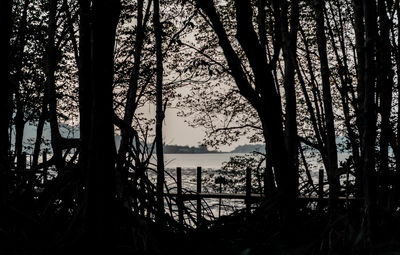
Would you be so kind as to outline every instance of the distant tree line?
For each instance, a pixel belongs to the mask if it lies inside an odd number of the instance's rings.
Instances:
[[[201,145],[197,147],[190,146],[172,145],[164,145],[164,153],[218,153],[218,151],[210,150],[204,145],[203,146]]]

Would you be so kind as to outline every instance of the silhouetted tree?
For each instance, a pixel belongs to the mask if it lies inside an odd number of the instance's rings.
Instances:
[[[50,0],[48,5],[49,11],[48,30],[47,35],[48,35],[46,47],[46,87],[48,99],[48,113],[51,130],[51,144],[53,152],[53,159],[57,167],[60,168],[63,166],[62,151],[61,145],[62,143],[61,139],[62,139],[59,129],[57,117],[57,108],[56,85],[56,81],[55,74],[57,67],[57,51],[55,43],[56,30],[57,26],[57,0]]]
[[[3,207],[3,202],[7,199],[8,193],[8,181],[7,181],[10,169],[9,148],[9,126],[11,117],[12,103],[12,87],[10,77],[11,64],[10,63],[10,43],[12,24],[12,0],[5,1],[1,1],[0,6],[0,32],[2,35],[0,41],[0,59],[2,68],[0,70],[0,87],[1,85],[0,98],[0,151],[0,207]]]
[[[297,1],[292,1],[290,5],[290,20],[288,14],[289,5],[287,0],[283,1],[280,1],[282,13],[281,24],[281,31],[279,31],[282,35],[282,48],[284,59],[284,63],[285,67],[284,72],[285,105],[285,131],[286,147],[292,162],[297,172],[298,172],[298,143],[297,116],[295,80],[295,66],[297,59],[297,39],[299,20],[299,6]],[[290,23],[290,31],[288,26]]]
[[[89,75],[82,77],[80,86],[85,92],[82,99],[92,99],[83,107],[90,106],[90,110],[86,108],[82,108],[84,116],[90,116],[90,127],[85,126],[84,134],[88,134],[84,141],[88,141],[88,158],[86,219],[89,250],[100,251],[112,254],[115,248],[115,191],[115,174],[116,152],[114,139],[113,116],[113,100],[112,95],[115,31],[119,20],[120,6],[120,1],[113,1],[80,1],[81,15],[86,23],[81,24],[81,35],[91,41],[82,41],[80,45],[80,75]],[[87,27],[90,21],[92,26]]]
[[[86,0],[79,0],[79,15],[80,19],[79,28],[79,112],[80,134],[80,151],[81,149],[79,160],[82,171],[86,172],[88,168],[89,146],[91,120],[92,95],[91,90],[91,30],[90,24],[91,20],[90,5],[90,1]]]
[[[377,96],[379,99],[379,112],[381,117],[380,126],[379,151],[379,180],[377,184],[381,187],[381,190],[379,196],[380,203],[382,207],[388,207],[389,191],[389,146],[391,134],[393,133],[392,126],[390,121],[392,105],[392,98],[394,78],[394,72],[392,66],[392,55],[390,37],[390,21],[386,14],[389,12],[389,1],[379,0],[378,5],[379,27],[380,33],[377,39],[378,44],[377,47],[377,65],[379,66],[377,78]]]
[[[157,168],[157,206],[158,212],[161,216],[164,211],[164,190],[163,188],[165,179],[164,174],[164,161],[162,127],[164,117],[163,100],[163,63],[162,40],[162,26],[160,22],[160,5],[159,0],[154,0],[153,22],[155,34],[156,52],[156,56],[157,60],[156,65],[156,131],[156,138]]]
[[[332,103],[330,76],[328,62],[328,58],[326,50],[326,38],[324,24],[324,1],[316,0],[314,2],[316,26],[316,33],[321,73],[323,96],[323,103],[325,112],[326,140],[327,160],[328,166],[327,170],[328,176],[330,200],[331,206],[335,207],[336,200],[339,195],[340,187],[339,177],[337,172],[338,164],[335,129],[334,124],[334,117]]]
[[[135,155],[139,154],[140,148],[140,142],[138,132],[132,126],[135,114],[139,107],[145,90],[147,86],[147,84],[141,86],[140,81],[143,53],[146,36],[146,28],[148,24],[150,13],[150,9],[152,1],[148,1],[144,12],[144,5],[145,1],[139,0],[137,3],[136,21],[135,38],[131,55],[133,55],[133,66],[129,74],[127,90],[123,116],[120,122],[124,122],[124,125],[117,125],[121,130],[121,141],[119,147],[118,153],[117,170],[122,182],[122,189],[126,189],[126,184],[128,172],[131,162],[127,159],[131,158],[132,152],[135,151]],[[135,165],[139,166],[139,157],[135,157]],[[132,40],[127,43],[132,46]],[[142,171],[138,171],[138,176],[139,176]],[[130,29],[128,33],[130,33],[132,28],[128,28]],[[114,117],[119,120],[118,116]],[[124,62],[124,67],[127,65]],[[152,76],[152,73],[147,75]]]
[[[364,18],[365,22],[364,26],[365,36],[364,43],[365,41],[365,71],[363,79],[365,84],[364,93],[364,101],[363,110],[364,108],[363,131],[361,153],[363,161],[363,184],[367,217],[367,221],[369,234],[369,238],[373,239],[372,235],[375,231],[376,201],[377,188],[376,183],[375,141],[376,137],[376,118],[377,110],[375,101],[376,91],[376,73],[375,68],[376,64],[375,60],[377,40],[377,7],[375,2],[367,1],[363,1]]]
[[[23,64],[24,49],[26,44],[27,26],[27,17],[29,1],[24,1],[22,11],[21,18],[19,21],[18,28],[16,36],[15,44],[13,46],[13,67],[15,72],[13,76],[14,83],[13,90],[15,97],[15,109],[16,111],[14,120],[15,124],[15,154],[17,158],[17,165],[20,170],[24,167],[26,159],[23,153],[23,139],[25,122],[25,112],[24,108],[25,104],[23,96],[23,88],[22,84],[23,80],[22,78],[23,72],[22,70]]]
[[[247,99],[257,112],[263,127],[263,134],[265,139],[271,147],[271,159],[275,172],[278,188],[285,213],[285,217],[290,218],[296,211],[296,199],[298,192],[296,167],[292,157],[289,156],[288,148],[286,146],[283,125],[283,116],[280,98],[273,77],[272,71],[279,55],[280,45],[276,44],[274,56],[269,63],[267,57],[263,54],[264,50],[260,43],[252,22],[253,14],[250,2],[240,1],[235,1],[235,6],[237,29],[237,39],[249,62],[249,64],[254,75],[254,84],[251,83],[242,67],[242,62],[235,51],[217,12],[214,4],[212,0],[205,1],[196,1],[197,5],[204,13],[209,20],[219,40],[219,44],[223,51],[232,75],[241,95]],[[279,8],[279,4],[275,2],[274,9]],[[279,19],[279,10],[275,18]]]

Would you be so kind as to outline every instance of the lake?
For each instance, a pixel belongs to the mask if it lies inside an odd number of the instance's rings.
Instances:
[[[165,162],[165,168],[174,168],[178,167],[187,168],[195,168],[199,166],[205,169],[209,169],[210,168],[214,169],[218,169],[222,167],[224,162],[228,162],[231,157],[238,156],[242,156],[246,154],[242,153],[198,153],[194,154],[187,153],[183,154],[164,154]]]
[[[231,157],[238,156],[243,156],[248,153],[197,153],[195,154],[187,153],[184,154],[164,154],[165,164],[165,168],[174,168],[178,167],[187,168],[191,168],[193,169],[199,166],[205,169],[218,169],[223,166],[224,162],[228,162]],[[347,153],[338,153],[338,158],[339,162],[343,161],[350,155]],[[155,156],[151,163],[156,163]],[[319,163],[320,166],[318,168],[323,167]],[[313,161],[314,165],[317,162]]]

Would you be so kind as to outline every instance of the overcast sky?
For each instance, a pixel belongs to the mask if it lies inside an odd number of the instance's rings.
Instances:
[[[178,109],[173,109],[167,108],[166,113],[164,124],[164,139],[166,144],[171,144],[186,145],[195,146],[201,143],[205,135],[204,128],[195,128],[191,127],[186,123],[184,118],[177,116]]]
[[[164,144],[177,145],[197,146],[202,143],[203,139],[206,136],[204,128],[199,127],[197,128],[190,127],[185,121],[185,118],[177,116],[178,110],[173,108],[167,108],[164,123],[163,130]],[[229,151],[233,150],[236,146],[247,143],[244,138],[230,146],[222,146],[217,150],[225,151]],[[150,116],[155,116],[154,107],[148,106],[143,108],[139,111]]]
[[[192,146],[196,146],[202,143],[202,141],[205,136],[205,132],[203,128],[195,128],[191,127],[185,122],[185,118],[177,116],[178,109],[167,108],[165,117],[163,135],[165,144],[187,145]],[[245,137],[238,142],[234,143],[230,146],[222,146],[218,149],[222,151],[229,151],[233,150],[236,146],[241,145],[247,143]]]

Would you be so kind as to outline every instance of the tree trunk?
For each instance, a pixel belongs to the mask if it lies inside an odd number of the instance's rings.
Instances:
[[[17,159],[17,169],[20,170],[24,170],[23,167],[24,169],[26,163],[23,154],[23,144],[24,128],[25,124],[24,115],[24,108],[19,89],[19,84],[18,86],[18,91],[16,91],[16,97],[15,95],[16,101],[16,105],[15,126],[15,155]]]
[[[91,8],[92,25],[91,50],[91,88],[92,98],[90,136],[88,150],[89,150],[88,165],[87,190],[87,209],[86,213],[89,239],[89,247],[95,247],[104,254],[112,254],[115,250],[115,236],[116,230],[114,225],[115,209],[115,170],[116,152],[114,138],[113,115],[113,97],[112,88],[113,82],[114,48],[116,28],[118,23],[121,5],[119,0],[114,0],[110,1],[93,1]]]
[[[373,240],[375,231],[376,223],[375,215],[376,207],[376,183],[375,160],[376,119],[375,88],[375,80],[376,76],[375,67],[375,50],[377,30],[376,23],[377,23],[376,12],[376,4],[368,0],[364,0],[363,3],[364,8],[365,26],[365,67],[364,82],[365,86],[364,93],[364,116],[362,144],[363,174],[363,184],[367,219],[368,233],[370,240]]]
[[[89,141],[90,137],[91,115],[92,100],[91,87],[91,36],[90,0],[79,0],[79,15],[80,19],[79,26],[79,116],[80,138],[80,147],[79,162],[82,172],[87,172],[88,167]]]
[[[389,155],[389,144],[390,134],[392,133],[390,120],[390,116],[392,105],[393,77],[394,76],[392,68],[391,57],[390,30],[390,26],[388,18],[386,5],[384,0],[378,0],[379,22],[380,31],[379,42],[377,45],[377,57],[379,72],[377,79],[377,89],[379,93],[380,103],[379,108],[381,117],[379,147],[379,169],[378,186],[382,188],[379,192],[379,203],[384,207],[388,207],[389,199]]]
[[[288,17],[287,13],[288,7],[287,0],[281,2],[282,8],[282,22],[283,53],[285,66],[284,83],[286,103],[285,118],[285,124],[286,146],[291,160],[294,164],[294,167],[298,173],[298,150],[297,127],[297,110],[296,106],[295,75],[295,64],[297,60],[296,54],[297,46],[297,36],[299,20],[299,9],[297,1],[292,1],[291,7],[290,24],[290,31],[288,31]]]
[[[63,167],[62,151],[61,146],[61,135],[59,131],[57,116],[57,108],[56,85],[55,73],[57,66],[57,61],[56,57],[57,51],[55,44],[56,29],[57,23],[56,17],[57,7],[57,0],[50,0],[48,6],[49,10],[48,31],[48,36],[46,50],[47,51],[46,58],[46,88],[48,96],[49,112],[48,110],[51,133],[51,142],[53,157],[56,167],[59,169]]]
[[[163,66],[162,43],[162,27],[160,23],[159,0],[154,0],[154,4],[153,21],[155,33],[156,47],[156,55],[157,59],[156,68],[157,72],[156,73],[156,139],[155,137],[157,160],[157,207],[159,216],[162,217],[164,210],[164,198],[163,200],[164,193],[163,189],[164,183],[164,159],[163,148],[162,125],[164,117],[163,104]]]
[[[357,103],[350,104],[351,102],[348,94],[350,93],[354,95],[353,89],[350,83],[351,79],[349,76],[350,73],[348,65],[347,54],[346,49],[345,34],[342,17],[340,11],[337,15],[339,19],[339,24],[334,20],[335,31],[338,31],[339,35],[335,37],[332,27],[329,21],[327,23],[329,34],[331,41],[332,48],[336,57],[337,62],[339,67],[339,71],[338,73],[341,86],[340,88],[333,76],[334,82],[340,92],[343,112],[344,121],[347,131],[348,138],[351,146],[351,154],[354,165],[356,176],[358,176],[361,171],[361,163],[359,148],[359,143],[357,139],[357,135],[353,126],[351,123],[351,118],[350,107],[352,104],[354,108],[354,112],[359,113]],[[335,39],[338,38],[342,55],[341,57],[339,54],[339,52]],[[342,8],[340,4],[337,0],[336,4],[338,9]],[[328,2],[330,7],[333,13],[333,7],[331,2]],[[353,96],[353,100],[356,100],[355,96]],[[358,113],[355,117],[358,118]],[[356,196],[358,193],[356,191]]]
[[[20,23],[19,22],[15,50],[15,58],[13,59],[14,65],[15,74],[13,80],[15,83],[15,98],[16,104],[15,127],[15,154],[17,158],[17,168],[21,170],[26,164],[24,155],[22,155],[23,151],[23,139],[25,122],[24,115],[24,101],[21,94],[20,84],[22,77],[22,67],[24,50],[26,43],[27,12],[29,4],[29,1],[26,0],[24,3],[22,15]]]
[[[272,162],[271,155],[271,147],[269,143],[267,141],[266,146],[266,166],[264,176],[264,193],[266,198],[269,198],[276,194],[277,189],[276,188]]]
[[[3,204],[6,200],[8,195],[8,173],[10,169],[9,152],[9,133],[8,133],[11,115],[12,103],[10,75],[10,46],[10,41],[12,25],[11,15],[12,13],[12,0],[4,0],[0,2],[0,32],[2,35],[0,38],[0,61],[2,68],[0,68],[0,145],[0,208],[2,208]]]
[[[309,110],[310,116],[310,120],[312,121],[317,141],[319,151],[321,155],[323,162],[325,168],[328,169],[328,164],[326,148],[326,137],[324,115],[322,104],[322,101],[313,68],[311,57],[311,52],[309,48],[309,44],[304,31],[300,26],[299,30],[302,36],[302,38],[305,48],[308,71],[309,71],[311,80],[310,81],[312,86],[311,90],[313,98],[314,104],[314,108],[305,86],[304,80],[301,72],[299,64],[296,65],[299,81]]]
[[[257,9],[258,13],[257,18],[257,22],[258,30],[259,40],[263,50],[263,55],[267,56],[266,48],[267,44],[266,25],[266,0],[257,0]]]
[[[124,123],[124,127],[121,128],[121,139],[118,153],[117,168],[118,181],[121,188],[117,191],[121,197],[125,194],[124,189],[129,167],[130,162],[127,163],[127,153],[132,146],[132,142],[135,138],[135,147],[140,150],[140,142],[136,142],[137,138],[136,136],[136,132],[132,132],[132,125],[133,117],[136,111],[139,99],[137,95],[138,93],[141,62],[142,52],[145,34],[144,31],[147,24],[148,16],[150,9],[150,1],[148,4],[145,17],[143,14],[144,0],[139,0],[137,4],[137,20],[134,49],[134,58],[133,69],[129,81],[129,85],[126,99],[125,110],[123,119]],[[136,159],[136,165],[139,165],[137,157]],[[136,185],[135,181],[130,183]]]
[[[355,41],[357,56],[357,105],[358,110],[356,120],[357,126],[359,131],[360,143],[360,148],[364,147],[363,146],[363,131],[364,115],[363,110],[364,112],[365,84],[364,80],[365,70],[365,58],[364,41],[363,6],[361,0],[353,0],[354,18]],[[362,163],[360,163],[355,174],[355,184],[356,188],[355,193],[357,197],[363,197],[363,172],[358,169],[362,169]]]
[[[37,128],[36,132],[36,136],[33,154],[32,159],[32,167],[35,168],[38,164],[38,160],[40,152],[40,147],[41,147],[43,131],[45,122],[47,118],[47,114],[48,110],[47,105],[48,107],[47,100],[47,92],[45,92],[42,103],[42,107],[41,114],[40,114]]]
[[[394,202],[392,206],[394,207],[398,202],[398,200],[400,196],[400,107],[398,107],[397,109],[397,113],[396,134],[397,134],[396,139],[396,145],[395,147],[397,152],[395,156],[396,158],[396,163],[395,184],[393,185],[394,193],[394,199],[393,197]],[[397,45],[396,68],[397,82],[396,86],[398,91],[400,91],[400,33],[397,33]],[[397,19],[399,19],[400,17],[400,4],[397,0],[396,5]],[[397,27],[397,31],[400,31],[400,22],[398,22]],[[400,100],[400,93],[399,93],[396,98],[399,103]]]
[[[326,38],[325,34],[323,8],[324,10],[324,1],[320,0],[315,0],[314,3],[315,12],[316,30],[318,50],[320,59],[320,64],[322,80],[323,102],[325,113],[326,136],[327,138],[326,145],[328,166],[327,173],[329,185],[329,195],[330,209],[334,210],[336,206],[338,195],[339,197],[340,187],[339,177],[337,174],[338,163],[336,143],[336,139],[334,123],[334,117],[332,103],[332,99],[329,79],[330,75],[326,47]]]
[[[125,108],[124,120],[126,125],[131,126],[133,117],[135,113],[137,105],[137,94],[140,71],[141,58],[143,46],[144,36],[144,28],[145,24],[143,18],[143,0],[139,0],[138,2],[136,35],[135,41],[134,62],[132,73],[130,78]],[[131,132],[125,129],[121,129],[121,143],[119,149],[119,156],[125,159],[127,150],[129,145],[130,137]]]

